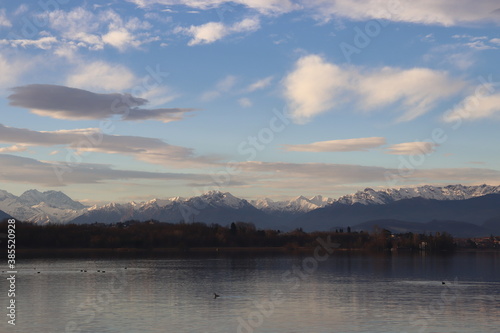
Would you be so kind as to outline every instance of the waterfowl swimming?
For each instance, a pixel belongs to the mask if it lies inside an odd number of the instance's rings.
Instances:
[[[216,299],[216,298],[221,296],[215,293],[214,294],[214,299]]]

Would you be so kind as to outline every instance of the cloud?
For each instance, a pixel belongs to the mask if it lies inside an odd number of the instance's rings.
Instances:
[[[311,55],[300,58],[296,63],[294,70],[283,79],[285,99],[286,97],[294,119],[296,123],[306,123],[313,117],[332,109],[338,103],[336,99],[341,99],[341,94],[345,89],[345,85],[350,85],[349,80],[349,75],[337,66],[333,64],[327,63],[322,57],[315,55]]]
[[[258,90],[263,89],[270,85],[273,79],[273,76],[268,76],[268,77],[261,79],[249,85],[246,89],[247,92],[252,92]]]
[[[151,26],[147,21],[141,21],[136,17],[125,19],[111,9],[101,10],[94,12],[89,11],[82,7],[77,7],[69,11],[57,10],[43,13],[39,15],[44,19],[48,20],[50,27],[60,32],[62,36],[68,43],[93,50],[101,50],[107,45],[114,47],[121,51],[131,48],[138,48],[143,44],[158,40],[149,33]]]
[[[500,38],[494,38],[490,40],[490,42],[496,45],[499,45],[500,47]]]
[[[126,0],[136,4],[140,7],[146,7],[158,4],[168,6],[182,5],[203,10],[211,9],[225,6],[242,5],[246,7],[257,11],[262,14],[270,15],[274,15],[289,12],[299,7],[299,5],[295,4],[290,0]]]
[[[405,22],[428,25],[456,26],[488,21],[499,22],[498,7],[498,0],[481,0],[472,2],[468,0],[435,0],[413,1],[391,1],[369,0],[354,1],[348,0],[338,0],[334,1],[328,0],[127,0],[141,7],[147,7],[157,4],[168,6],[176,6],[181,5],[202,10],[207,10],[215,8],[224,8],[228,6],[241,5],[265,15],[279,15],[295,11],[303,11],[312,15],[316,20],[327,21],[337,18],[345,18],[356,21],[365,21],[373,19],[384,19],[396,22]]]
[[[15,84],[18,80],[22,73],[24,73],[30,66],[19,60],[15,60],[10,58],[8,58],[0,53],[0,87],[4,87]]]
[[[197,26],[191,26],[187,28],[178,27],[175,31],[177,33],[182,33],[193,37],[188,43],[189,46],[204,44],[209,44],[222,39],[228,35],[255,31],[260,28],[260,23],[258,18],[254,17],[252,18],[246,18],[241,21],[237,22],[232,25],[228,26],[220,22],[210,22]]]
[[[219,97],[225,93],[227,93],[233,88],[237,81],[236,77],[232,75],[228,75],[216,83],[215,88],[215,89],[208,91],[204,92],[200,98],[204,101],[210,101],[215,99]]]
[[[472,95],[466,97],[452,109],[446,111],[442,119],[446,122],[460,122],[464,120],[476,120],[493,118],[494,119],[500,119],[500,95],[498,92],[497,94],[487,95],[486,96]],[[493,89],[491,86],[487,89]]]
[[[0,142],[5,143],[15,143],[21,146],[24,145],[54,147],[60,146],[60,147],[72,150],[67,152],[69,157],[76,158],[75,154],[80,156],[90,152],[95,152],[111,154],[119,154],[132,156],[138,160],[167,166],[184,164],[186,162],[193,164],[199,163],[199,164],[215,162],[215,159],[207,156],[195,156],[193,149],[171,145],[159,139],[136,136],[131,136],[113,135],[105,133],[101,129],[95,128],[52,131],[36,131],[27,129],[8,127],[0,124]]]
[[[252,105],[251,99],[243,97],[245,98],[240,98],[238,101],[238,103],[241,105],[239,106],[246,107],[251,107]]]
[[[210,177],[199,174],[177,173],[170,173],[139,171],[115,169],[108,165],[96,164],[87,164],[83,163],[70,166],[64,163],[41,161],[35,159],[4,154],[0,154],[0,163],[3,167],[0,171],[0,181],[9,183],[14,182],[20,183],[35,184],[46,186],[62,186],[72,184],[91,184],[102,183],[117,180],[127,180],[136,179],[173,181],[177,180],[200,181],[209,181]]]
[[[403,69],[386,67],[370,71],[363,70],[353,66],[342,68],[326,61],[320,55],[308,55],[302,57],[297,61],[293,70],[283,80],[284,95],[291,111],[291,115],[295,122],[301,124],[308,122],[314,117],[325,112],[336,109],[343,104],[352,104],[356,110],[368,111],[397,104],[404,114],[399,117],[397,121],[410,121],[428,112],[439,101],[460,91],[465,83],[460,80],[450,78],[446,72],[422,68]]]
[[[386,171],[398,171],[381,167],[344,164],[316,163],[297,163],[275,162],[264,162],[250,161],[237,164],[239,168],[246,172],[254,172],[261,173],[261,179],[265,179],[268,177],[275,179],[286,178],[290,180],[295,177],[300,178],[304,178],[317,181],[335,183],[335,184],[360,183],[384,180]]]
[[[489,21],[500,22],[499,17],[493,13],[499,6],[498,1],[494,0],[482,0],[472,2],[468,0],[435,0],[413,1],[391,1],[387,2],[376,0],[365,0],[361,1],[341,0],[332,1],[324,0],[302,0],[301,3],[307,8],[314,11],[314,15],[317,19],[328,20],[334,18],[346,18],[357,21],[365,21],[373,19],[384,19],[396,22],[405,22],[429,25],[439,25],[446,26],[469,25],[473,23]]]
[[[409,142],[407,143],[403,143],[392,145],[387,148],[387,153],[397,155],[417,155],[428,154],[433,153],[438,145],[434,143],[428,142]]]
[[[7,44],[9,44],[14,47],[19,47],[26,48],[30,46],[38,48],[45,50],[51,49],[53,45],[58,43],[58,39],[52,36],[46,36],[48,37],[44,37],[37,39],[32,40],[30,39],[22,39],[0,40],[0,43]]]
[[[291,189],[295,190],[312,189],[316,192],[331,192],[333,187],[348,186],[352,188],[358,188],[362,186],[378,186],[385,184],[390,187],[418,184],[468,183],[472,182],[481,184],[486,182],[497,183],[500,176],[500,170],[473,168],[448,168],[414,169],[410,172],[406,169],[390,168],[349,164],[317,163],[258,162],[240,162],[233,166],[244,172],[242,176],[252,175],[252,180],[246,182],[253,184],[253,188],[263,188],[269,193],[281,191],[284,196]]]
[[[6,10],[7,9],[3,8],[1,9],[0,10],[0,27],[12,27],[12,24],[8,18],[6,14]]]
[[[367,151],[370,149],[380,147],[386,143],[385,138],[381,137],[369,137],[365,138],[347,139],[339,140],[335,140],[315,142],[310,144],[287,145],[283,146],[286,151],[319,152],[340,152],[363,151]]]
[[[92,62],[80,65],[73,73],[71,73],[67,79],[66,84],[73,87],[92,89],[103,89],[108,91],[115,90],[124,90],[131,87],[136,79],[133,73],[129,69],[124,66],[115,64],[111,64],[101,61]]]
[[[26,146],[22,145],[12,145],[14,146],[0,148],[0,153],[21,152],[26,151],[28,148]]]
[[[104,119],[109,118],[115,115],[121,115],[122,120],[155,120],[165,122],[180,120],[186,112],[195,111],[192,109],[170,108],[154,109],[144,109],[139,107],[148,103],[146,99],[134,97],[129,94],[112,93],[106,94],[95,93],[85,90],[56,85],[40,84],[33,84],[10,89],[14,92],[8,98],[10,101],[10,105],[30,109],[32,113],[42,116],[46,116],[58,119],[68,119],[72,120],[89,119]]]

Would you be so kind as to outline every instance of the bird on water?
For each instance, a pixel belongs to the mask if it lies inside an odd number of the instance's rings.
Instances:
[[[214,299],[215,299],[219,297],[221,296],[215,293],[214,294]]]

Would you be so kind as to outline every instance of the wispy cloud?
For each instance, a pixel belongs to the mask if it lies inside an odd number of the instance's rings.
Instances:
[[[354,67],[343,68],[328,62],[319,55],[308,55],[302,57],[297,61],[293,70],[283,79],[284,95],[288,102],[292,116],[296,123],[306,123],[314,117],[327,111],[334,110],[343,104],[350,103],[356,109],[360,111],[368,111],[396,104],[404,111],[397,121],[410,121],[426,113],[434,107],[437,102],[454,94],[461,90],[465,84],[460,80],[450,78],[446,72],[422,68],[403,69],[387,67],[369,71]]]
[[[65,148],[74,150],[76,154],[84,154],[90,152],[97,152],[109,154],[119,154],[132,156],[138,160],[144,161],[149,163],[167,166],[176,166],[188,163],[192,165],[208,163],[215,163],[215,158],[207,156],[196,156],[193,149],[171,145],[159,139],[146,137],[134,136],[112,135],[104,133],[99,129],[95,128],[52,131],[36,131],[28,129],[9,127],[0,124],[0,143],[15,143],[19,146],[27,145]]]
[[[249,85],[246,89],[247,92],[252,92],[258,90],[263,89],[269,86],[271,83],[273,79],[273,76],[268,76],[268,77],[258,80],[255,82]]]
[[[291,11],[300,6],[289,0],[193,0],[126,0],[136,4],[141,7],[147,7],[156,4],[170,6],[181,5],[204,10],[225,6],[242,5],[250,9],[255,10],[262,14],[275,15]]]
[[[197,26],[191,26],[187,28],[178,27],[175,31],[176,33],[180,33],[191,36],[192,38],[187,45],[192,46],[202,44],[210,44],[219,40],[220,40],[229,35],[241,33],[246,33],[255,31],[260,28],[260,23],[258,17],[253,17],[244,19],[231,25],[226,25],[221,22],[210,22]]]
[[[4,147],[0,148],[0,153],[6,153],[19,152],[23,152],[27,150],[29,148],[24,145],[17,145],[19,144],[7,147]]]
[[[0,10],[0,27],[12,27],[12,24],[8,18],[6,14],[6,10],[7,9],[3,8],[1,9]]]
[[[11,40],[4,39],[0,40],[0,44],[9,45],[15,47],[23,47],[21,48],[33,47],[45,50],[51,49],[54,45],[58,43],[57,38],[52,36],[45,36],[47,37],[42,37],[38,39],[9,39]]]
[[[215,84],[215,88],[211,90],[204,92],[201,97],[202,101],[210,101],[215,99],[226,93],[228,93],[235,85],[237,81],[237,77],[233,75],[227,75],[222,79]]]
[[[24,63],[22,60],[14,59],[0,54],[0,88],[6,87],[10,85],[16,84],[20,76],[29,69],[33,65]]]
[[[133,73],[127,68],[121,65],[112,64],[102,61],[96,61],[89,63],[85,63],[78,66],[75,71],[69,74],[66,83],[68,86],[87,89],[103,89],[108,91],[117,90],[123,90],[132,87],[136,79]]]
[[[116,180],[130,180],[134,179],[174,181],[176,180],[197,181],[210,181],[209,177],[205,175],[184,173],[170,173],[139,171],[115,169],[108,165],[96,164],[87,164],[83,163],[69,167],[64,163],[41,161],[31,158],[17,156],[5,154],[0,154],[0,163],[2,166],[0,173],[0,180],[3,182],[12,182],[32,184],[36,184],[44,186],[61,186],[73,184],[90,184],[103,183]]]
[[[225,6],[242,5],[249,9],[267,15],[279,15],[293,11],[303,10],[319,21],[327,21],[332,19],[345,18],[358,21],[366,21],[372,19],[384,19],[399,22],[407,22],[426,25],[435,25],[452,26],[469,24],[473,22],[488,21],[499,22],[499,15],[494,11],[498,9],[498,0],[481,0],[472,2],[467,0],[405,1],[394,1],[386,2],[375,0],[352,1],[348,0],[327,1],[323,0],[199,0],[127,0],[141,7],[146,7],[156,4],[171,6],[183,5],[200,10],[206,10]]]
[[[310,144],[287,145],[283,146],[286,151],[319,152],[339,152],[362,151],[367,151],[374,148],[380,147],[386,143],[385,138],[381,137],[369,137],[365,138],[359,138],[351,139],[335,140],[315,142]]]
[[[158,40],[158,38],[150,34],[151,25],[146,21],[141,21],[136,17],[125,19],[121,17],[118,13],[110,9],[103,10],[99,9],[94,13],[82,7],[77,7],[69,11],[57,10],[41,13],[42,19],[48,20],[50,27],[60,32],[62,37],[68,42],[72,42],[80,47],[84,47],[93,50],[101,50],[107,45],[111,46],[121,51],[131,48],[138,48],[143,44]]]
[[[456,122],[486,119],[500,119],[500,93],[479,97],[475,95],[466,96],[456,107],[445,112],[442,119],[446,122]]]
[[[467,0],[445,0],[423,1],[392,1],[386,2],[375,0],[352,1],[348,0],[327,1],[321,0],[301,0],[300,3],[306,7],[312,9],[316,18],[324,20],[328,20],[334,18],[347,18],[358,21],[364,21],[372,19],[384,19],[397,22],[406,22],[427,25],[435,25],[450,26],[465,25],[475,22],[487,21],[500,22],[499,17],[493,13],[498,7],[498,1],[494,0],[481,0],[472,2]]]
[[[147,104],[148,101],[142,98],[133,97],[129,94],[112,93],[106,94],[95,93],[85,90],[55,85],[39,84],[30,85],[12,88],[13,94],[7,97],[10,101],[10,105],[30,109],[32,113],[39,115],[60,119],[68,119],[72,120],[87,119],[104,119],[109,118],[115,115],[120,115],[123,120],[155,120],[165,122],[169,122],[182,119],[185,113],[194,109],[169,108],[155,109],[144,109],[139,107]]]
[[[401,143],[392,145],[387,148],[387,153],[397,155],[418,155],[429,154],[434,152],[438,145],[434,143],[428,142],[410,142],[406,143]]]

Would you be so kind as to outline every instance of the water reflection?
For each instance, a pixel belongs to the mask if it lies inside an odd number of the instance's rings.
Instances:
[[[18,324],[15,332],[260,332],[497,332],[500,322],[498,253],[464,253],[451,256],[367,255],[336,253],[309,271],[303,269],[305,256],[291,256],[277,255],[250,257],[210,255],[148,259],[144,258],[125,258],[110,260],[64,259],[35,259],[23,261],[18,274]],[[6,282],[2,280],[1,289],[5,290]],[[1,327],[4,332],[7,327],[5,321]],[[219,298],[214,299],[213,293],[220,294]]]

